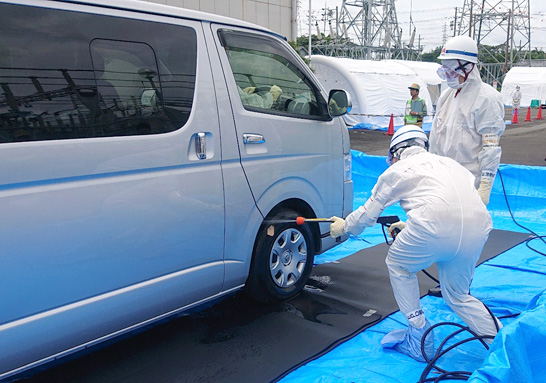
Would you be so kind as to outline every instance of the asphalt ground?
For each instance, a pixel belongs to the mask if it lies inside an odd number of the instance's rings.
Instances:
[[[537,166],[546,166],[546,109],[542,110],[544,120],[536,120],[538,112],[538,108],[532,108],[530,112],[531,122],[525,122],[528,108],[523,108],[518,112],[518,124],[507,124],[505,131],[500,140],[500,145],[502,149],[501,163],[506,164]],[[351,144],[351,149],[360,151],[370,155],[379,155],[386,156],[391,137],[383,131],[355,129],[349,129]],[[505,108],[505,121],[512,121],[513,114],[511,108]]]

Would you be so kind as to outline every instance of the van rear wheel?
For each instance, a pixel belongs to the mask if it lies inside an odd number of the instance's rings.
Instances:
[[[283,210],[269,220],[275,223],[264,222],[261,227],[256,240],[249,276],[246,285],[246,292],[254,299],[260,302],[267,303],[291,298],[298,294],[303,288],[311,272],[315,253],[311,230],[307,224],[297,225],[295,221],[297,213],[291,210]],[[278,222],[283,220],[293,220],[293,222]]]

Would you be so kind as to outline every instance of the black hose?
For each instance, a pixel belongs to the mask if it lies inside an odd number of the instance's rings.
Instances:
[[[480,336],[468,328],[457,323],[451,322],[443,322],[434,325],[426,330],[421,340],[421,351],[423,356],[427,362],[427,366],[423,371],[420,377],[419,383],[430,382],[439,382],[443,380],[468,380],[472,373],[468,371],[447,371],[437,366],[436,363],[440,358],[453,349],[471,341],[477,340],[481,342],[484,347],[488,350],[489,346],[483,339],[493,339],[494,335],[486,335]],[[458,327],[460,328],[448,335],[441,343],[432,359],[429,359],[424,350],[424,345],[426,337],[434,328],[447,325]],[[447,341],[465,330],[474,336],[462,340],[450,346],[443,351],[443,348]],[[430,378],[426,378],[433,369],[441,373],[441,375]]]
[[[421,351],[423,356],[427,362],[427,366],[423,371],[420,378],[419,383],[430,382],[440,382],[444,380],[468,380],[472,373],[468,371],[447,371],[442,369],[434,363],[448,352],[462,344],[475,340],[479,340],[486,349],[489,350],[489,345],[483,339],[493,339],[495,336],[479,336],[467,327],[451,322],[443,322],[430,327],[424,334],[421,340]],[[441,343],[434,357],[429,359],[424,350],[425,338],[432,329],[442,325],[451,325],[461,328],[448,335]],[[546,254],[532,247],[529,243],[533,240],[539,239],[546,245],[545,236],[539,235],[532,230],[518,223],[513,214],[509,204],[502,176],[499,168],[498,172],[506,204],[511,217],[514,223],[518,226],[532,234],[533,236],[525,241],[527,247],[537,253],[546,256]],[[466,331],[472,334],[473,336],[456,343],[444,350],[442,349],[446,342],[453,337],[462,332]],[[487,305],[482,302],[494,321],[497,332],[500,330],[498,323],[494,315]],[[438,376],[426,378],[433,369],[441,373]],[[425,270],[422,270],[428,277],[438,283],[440,282]],[[521,313],[514,313],[498,318],[508,318],[517,316]]]
[[[424,274],[437,283],[440,284],[439,280],[437,279],[429,273],[424,269],[422,270],[421,270]]]
[[[528,245],[529,241],[535,239],[541,239],[544,244],[546,244],[546,242],[544,238],[544,236],[540,236],[536,233],[530,229],[518,223],[515,219],[511,210],[504,185],[502,175],[500,169],[498,169],[498,173],[500,178],[501,183],[506,204],[511,217],[514,223],[518,226],[529,232],[535,236],[531,238],[526,241],[528,247],[532,250],[542,255],[546,255],[546,254],[543,253],[532,248]]]
[[[546,256],[546,253],[544,253],[530,246],[530,242],[533,240],[537,239],[541,239],[544,243],[544,240],[545,236],[536,236],[530,238],[525,241],[527,247],[531,250],[535,252],[544,256]]]

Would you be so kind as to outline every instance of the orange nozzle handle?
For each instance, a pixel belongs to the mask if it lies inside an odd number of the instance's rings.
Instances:
[[[300,216],[296,218],[296,224],[299,225],[303,225],[305,222],[305,218]]]

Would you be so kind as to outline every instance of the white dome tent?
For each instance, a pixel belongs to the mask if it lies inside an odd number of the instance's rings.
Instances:
[[[404,124],[403,118],[406,103],[410,96],[408,87],[414,83],[419,84],[421,88],[419,96],[425,100],[429,114],[433,109],[431,99],[426,82],[412,69],[393,60],[375,61],[312,55],[311,60],[311,67],[327,91],[334,89],[344,89],[350,94],[353,105],[351,112],[344,117],[347,124],[358,128],[377,129],[383,130],[388,127],[392,113],[394,117],[394,125],[399,126]],[[428,116],[424,118],[425,123],[432,121],[432,117]]]
[[[522,95],[520,107],[529,107],[532,100],[539,100],[540,104],[544,104],[546,100],[546,67],[512,67],[507,73],[503,82],[501,92],[505,106],[512,106],[512,95],[519,84]]]

